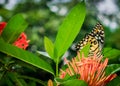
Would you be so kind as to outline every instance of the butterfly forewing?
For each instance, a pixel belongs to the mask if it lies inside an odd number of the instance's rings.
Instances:
[[[99,57],[101,55],[101,51],[103,47],[104,41],[104,36],[105,38],[104,31],[104,30],[101,24],[99,23],[97,23],[91,32],[80,41],[76,46],[76,50],[79,51],[86,45],[89,43],[90,43],[90,47],[89,56],[95,55],[93,54],[96,53]]]

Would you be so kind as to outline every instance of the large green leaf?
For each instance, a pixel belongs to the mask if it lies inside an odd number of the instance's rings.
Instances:
[[[44,43],[46,52],[50,55],[51,58],[53,58],[54,46],[51,40],[46,37],[44,39]]]
[[[0,46],[1,44],[0,48],[0,52],[1,52],[14,57],[25,62],[30,64],[34,66],[42,69],[49,72],[54,75],[54,72],[50,64],[49,64],[35,55],[29,52],[22,49],[16,47],[10,44],[5,43],[3,40],[0,40]]]
[[[59,28],[59,30],[55,41],[54,50],[54,54],[55,60],[59,61],[59,58],[62,56],[72,43],[79,32],[83,23],[85,16],[86,12],[85,5],[84,3],[80,3],[76,5],[70,12],[65,19],[62,24]]]
[[[24,19],[22,15],[23,14],[18,14],[14,16],[9,20],[9,22],[7,24],[7,25],[3,31],[2,34],[3,39],[8,43],[13,43],[23,31],[24,31],[28,24],[27,23]]]
[[[68,80],[66,81],[61,84],[63,86],[88,86],[86,82],[82,80],[74,79],[70,79],[72,80]]]
[[[114,74],[115,73],[119,71],[120,71],[120,64],[110,64],[110,66],[109,64],[105,70],[106,75]]]

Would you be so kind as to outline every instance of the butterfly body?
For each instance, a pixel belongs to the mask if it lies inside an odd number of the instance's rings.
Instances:
[[[93,54],[96,53],[98,57],[99,56],[101,55],[101,51],[103,47],[104,43],[104,38],[105,34],[104,36],[104,30],[101,24],[99,23],[97,23],[91,32],[80,41],[76,46],[76,50],[79,51],[86,45],[89,43],[90,43],[90,48],[88,57],[89,56],[95,55]]]

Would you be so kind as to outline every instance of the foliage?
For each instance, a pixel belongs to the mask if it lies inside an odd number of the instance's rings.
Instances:
[[[28,25],[26,21],[24,19],[22,15],[23,14],[18,14],[12,17],[9,21],[1,36],[0,37],[0,46],[1,44],[0,51],[0,67],[1,65],[0,72],[0,78],[1,82],[0,85],[17,86],[28,86],[26,85],[33,86],[41,85],[45,86],[47,84],[45,80],[39,79],[39,76],[36,77],[31,75],[32,76],[27,75],[25,69],[27,69],[31,71],[31,72],[38,73],[35,71],[40,70],[42,74],[42,72],[53,74],[47,79],[53,79],[57,77],[58,77],[59,71],[59,65],[61,61],[61,59],[65,52],[66,52],[73,42],[78,34],[81,28],[85,18],[86,14],[85,3],[81,2],[83,3],[78,3],[69,13],[64,20],[60,26],[57,34],[56,39],[54,43],[48,37],[44,37],[44,44],[46,52],[49,54],[50,58],[48,58],[46,60],[41,56],[34,55],[34,54],[28,51],[23,50],[16,47],[12,44],[17,38],[26,28]],[[103,53],[105,57],[110,57],[110,59],[114,60],[119,58],[120,53],[120,50],[114,49],[105,48]],[[71,80],[68,79],[62,82],[62,85],[65,86],[70,86],[74,84],[74,86],[87,86],[87,84],[83,81],[77,80],[73,78],[69,79]],[[112,74],[120,71],[120,64],[112,63],[114,64],[109,64],[107,68],[106,69],[106,73],[108,74]],[[87,56],[90,45],[88,45],[83,48],[82,52],[85,52],[86,57]],[[115,79],[109,83],[113,84],[116,83],[118,80],[119,79]],[[48,61],[47,60],[51,60],[53,62],[51,63]],[[21,64],[22,64],[26,67],[24,69]],[[46,78],[47,76],[48,75],[44,76]],[[13,84],[16,83],[15,85]],[[55,69],[54,67],[55,65]]]
[[[85,81],[74,79],[70,80],[66,80],[68,81],[62,83],[62,86],[73,86],[73,82],[74,84],[74,86],[88,86],[85,82]]]
[[[16,15],[10,19],[5,29],[3,30],[2,34],[2,38],[8,43],[12,43],[16,40],[14,39],[17,39],[21,32],[22,33],[28,25],[27,22],[26,22],[21,14],[18,14]],[[12,29],[12,30],[11,31],[11,29]]]

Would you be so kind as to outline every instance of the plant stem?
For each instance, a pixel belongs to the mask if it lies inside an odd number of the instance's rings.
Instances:
[[[58,60],[56,63],[56,76],[58,76]]]

